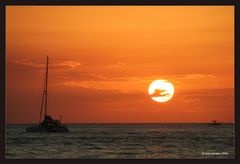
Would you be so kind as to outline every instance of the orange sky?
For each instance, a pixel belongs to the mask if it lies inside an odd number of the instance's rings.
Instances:
[[[155,122],[208,122],[215,120],[222,122],[233,122],[234,118],[233,98],[234,76],[234,8],[230,6],[207,6],[203,7],[183,6],[80,6],[59,7],[7,6],[6,10],[7,90],[7,101],[6,110],[8,123],[26,123],[37,122],[39,117],[45,65],[47,54],[50,58],[49,87],[49,113],[58,119],[61,114],[65,123],[70,123]],[[147,89],[150,83],[157,79],[168,79],[175,85],[175,95],[171,100],[165,103],[154,102],[148,95]]]

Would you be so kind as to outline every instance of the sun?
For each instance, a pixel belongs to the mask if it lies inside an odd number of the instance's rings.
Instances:
[[[152,99],[153,100],[157,102],[163,103],[164,102],[168,101],[173,97],[174,93],[174,87],[172,83],[167,80],[156,80],[154,81],[149,85],[148,92]]]

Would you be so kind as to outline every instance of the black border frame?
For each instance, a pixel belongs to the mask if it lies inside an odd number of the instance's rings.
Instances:
[[[0,54],[0,80],[1,78],[0,89],[1,92],[0,97],[0,157],[0,161],[8,163],[13,162],[19,162],[30,163],[34,162],[38,163],[43,162],[55,162],[59,163],[74,162],[111,162],[117,163],[118,162],[142,162],[146,163],[153,162],[182,162],[186,163],[199,162],[218,162],[219,164],[225,162],[235,162],[240,161],[240,143],[239,134],[240,130],[239,121],[240,112],[239,105],[240,96],[239,91],[239,85],[240,83],[239,78],[240,72],[239,74],[240,66],[239,68],[240,42],[240,0],[0,0],[1,4],[0,9]],[[38,160],[31,159],[27,160],[19,160],[5,159],[5,99],[6,93],[5,84],[6,86],[5,79],[6,74],[5,71],[6,47],[6,37],[5,35],[6,29],[5,25],[6,21],[5,13],[6,9],[6,6],[24,6],[28,5],[55,6],[85,5],[109,5],[107,6],[116,5],[142,5],[146,6],[151,5],[160,5],[189,6],[193,6],[197,5],[200,6],[204,6],[208,5],[212,6],[219,5],[217,6],[227,5],[234,6],[235,39],[234,41],[235,45],[234,50],[235,51],[234,58],[235,71],[234,72],[234,82],[235,91],[234,89],[235,101],[235,159],[224,159],[220,160],[210,159],[211,160],[203,159],[154,159],[132,160],[128,159],[123,161],[122,159],[120,160],[112,159],[106,160],[100,159],[96,161],[95,160],[79,159],[60,160],[58,159],[54,160],[50,159]]]

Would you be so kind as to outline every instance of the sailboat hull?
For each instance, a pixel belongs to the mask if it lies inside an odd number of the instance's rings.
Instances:
[[[32,126],[25,129],[26,132],[37,133],[45,133],[43,132],[50,133],[48,132],[57,133],[69,133],[69,129],[68,131],[67,127],[63,126],[59,127],[47,127],[39,125],[37,126]]]
[[[210,123],[207,125],[221,125],[221,123]]]

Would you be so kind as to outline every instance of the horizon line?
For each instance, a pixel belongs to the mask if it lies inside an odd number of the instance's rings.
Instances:
[[[102,122],[93,122],[95,123],[90,122],[74,123],[64,123],[64,122],[61,124],[68,125],[84,124],[208,124],[213,122],[104,122],[106,123]],[[7,125],[23,125],[36,124],[40,124],[38,123],[5,123],[5,127]],[[216,123],[227,124],[235,124],[235,122],[218,122]]]

